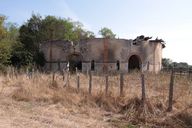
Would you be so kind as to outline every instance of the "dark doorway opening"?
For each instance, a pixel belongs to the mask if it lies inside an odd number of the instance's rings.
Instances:
[[[133,55],[129,58],[128,63],[128,71],[139,70],[140,70],[140,66],[141,62],[139,57],[137,55]]]
[[[95,61],[93,59],[91,62],[91,70],[94,71],[95,69]]]
[[[71,72],[75,72],[77,70],[82,71],[82,56],[78,54],[71,54],[69,57],[69,71]]]
[[[120,69],[120,64],[119,60],[117,60],[116,65],[118,72]]]

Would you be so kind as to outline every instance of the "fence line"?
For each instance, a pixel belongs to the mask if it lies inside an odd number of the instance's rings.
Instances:
[[[177,75],[183,76],[184,75],[188,75],[190,78],[192,74],[192,69],[190,68],[162,68],[162,70],[160,71],[165,72],[171,73],[172,71],[173,70],[174,70],[174,74]]]
[[[167,76],[154,74],[150,76],[150,73],[141,73],[143,74],[137,73],[128,74],[124,73],[121,73],[113,75],[109,74],[105,74],[104,76],[98,76],[94,74],[98,74],[97,73],[89,71],[87,76],[85,75],[83,76],[79,73],[72,75],[68,72],[64,72],[60,74],[60,75],[65,87],[66,85],[74,86],[78,90],[76,91],[80,92],[80,88],[82,88],[86,87],[87,91],[91,96],[95,91],[93,92],[94,88],[98,87],[99,84],[100,88],[101,86],[100,91],[102,91],[102,86],[104,86],[103,92],[107,95],[109,94],[112,89],[116,90],[117,96],[121,96],[130,95],[126,92],[134,93],[140,96],[141,101],[142,99],[143,105],[149,95],[156,96],[158,95],[163,97],[163,101],[166,102],[168,97],[168,101],[167,110],[170,111],[172,110],[173,102],[181,93],[185,93],[180,90],[179,89],[178,84],[182,84],[178,82],[175,82],[179,79],[173,79],[176,77],[180,78],[177,74],[179,73],[174,68],[171,73],[172,74],[167,74],[165,75]],[[50,75],[50,79],[52,84],[58,81],[57,74],[59,74],[55,72],[51,74]],[[15,73],[18,71],[14,71],[14,73],[10,71],[9,77],[13,79],[18,77],[18,73]],[[35,73],[34,73],[28,78],[31,79],[36,79],[39,77],[35,77]],[[154,93],[152,94],[146,91],[150,89],[153,89]],[[174,90],[179,90],[179,93],[180,94],[175,94]],[[165,83],[166,82],[161,80],[166,78],[168,81]],[[189,88],[189,94],[191,97],[191,92]],[[17,77],[13,77],[17,75]],[[156,78],[155,80],[152,78]],[[192,85],[192,84],[191,84],[190,89]],[[188,81],[191,82],[191,80]],[[187,78],[189,77],[184,77]],[[155,88],[150,88],[153,87]]]

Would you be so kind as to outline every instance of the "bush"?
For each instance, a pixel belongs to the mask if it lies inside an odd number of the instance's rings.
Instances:
[[[34,62],[35,62],[37,66],[39,66],[43,67],[45,64],[45,60],[46,62],[43,52],[37,52],[35,56],[34,57]]]
[[[0,63],[0,72],[4,74],[6,74],[6,66]]]
[[[12,53],[12,55],[10,59],[11,60],[11,64],[16,67],[20,68],[21,66],[25,66],[31,63],[32,63],[33,57],[34,56],[30,53],[26,51],[14,51],[14,53]]]

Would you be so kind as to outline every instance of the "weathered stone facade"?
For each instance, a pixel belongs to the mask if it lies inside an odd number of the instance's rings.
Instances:
[[[145,71],[152,71],[157,72],[161,70],[162,54],[162,50],[165,46],[162,40],[157,39],[155,40],[149,40],[152,38],[140,36],[133,40],[119,39],[93,38],[95,39],[82,40],[75,45],[68,41],[54,41],[46,42],[42,43],[41,47],[41,51],[43,51],[45,58],[47,62],[45,66],[45,70],[59,70],[66,69],[69,62],[69,69],[73,70],[77,69],[83,72],[87,72],[88,70],[92,70],[100,72],[107,71],[118,71],[116,70],[127,72],[131,70],[136,68]]]

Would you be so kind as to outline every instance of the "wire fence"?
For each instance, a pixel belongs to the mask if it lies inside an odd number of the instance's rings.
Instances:
[[[184,105],[192,105],[192,79],[191,70],[186,70],[181,72],[180,70],[172,69],[173,70],[168,69],[164,69],[158,74],[146,72],[144,73],[139,72],[125,73],[117,72],[112,74],[108,73],[102,74],[102,75],[97,72],[93,72],[91,71],[85,74],[78,72],[71,74],[67,71],[50,73],[48,74],[33,70],[32,72],[24,71],[20,71],[13,68],[9,70],[6,74],[0,74],[6,76],[11,79],[17,79],[21,75],[25,76],[24,79],[28,79],[35,83],[39,81],[44,78],[41,76],[46,76],[50,82],[54,85],[55,82],[61,87],[71,86],[79,91],[77,92],[82,91],[87,92],[91,95],[96,95],[99,93],[105,93],[106,96],[120,97],[124,97],[130,99],[136,97],[138,97],[143,100],[150,100],[163,103],[165,105],[169,105],[169,109],[171,105],[171,111],[173,104],[178,104],[175,106]]]

